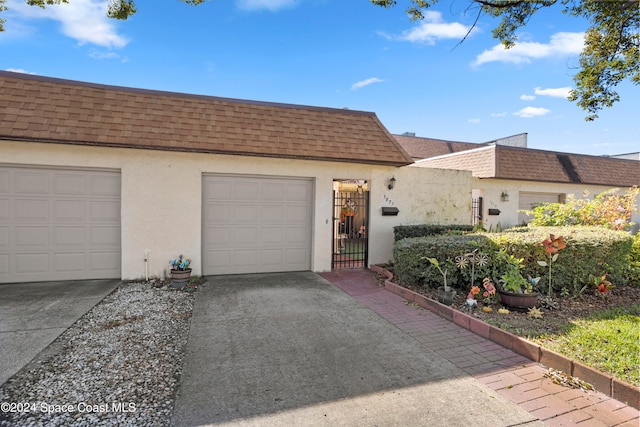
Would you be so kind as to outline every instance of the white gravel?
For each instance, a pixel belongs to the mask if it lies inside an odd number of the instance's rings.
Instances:
[[[3,406],[0,416],[0,426],[160,426],[169,425],[173,409],[175,395],[181,373],[193,306],[194,292],[172,289],[166,285],[136,282],[123,284],[68,329],[36,360],[5,383],[0,389],[0,402],[15,404],[12,408]]]

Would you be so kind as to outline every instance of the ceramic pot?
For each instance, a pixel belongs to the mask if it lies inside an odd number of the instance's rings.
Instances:
[[[536,304],[539,293],[535,292],[530,294],[514,293],[498,289],[498,293],[499,293],[502,304],[508,307],[519,310],[525,310],[534,307]]]

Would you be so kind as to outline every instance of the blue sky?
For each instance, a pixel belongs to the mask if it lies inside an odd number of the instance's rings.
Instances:
[[[367,0],[213,0],[196,7],[174,0],[137,0],[138,13],[127,21],[108,20],[105,16],[107,2],[95,0],[69,0],[71,4],[41,8],[25,6],[24,1],[8,0],[9,10],[0,15],[6,20],[4,33],[0,33],[0,69],[89,82],[244,99],[371,111],[375,112],[391,133],[415,132],[417,136],[459,141],[480,142],[527,132],[530,148],[598,155],[640,152],[638,113],[640,105],[638,87],[626,82],[617,88],[622,100],[602,113],[595,122],[584,122],[585,112],[565,98],[572,86],[586,22],[561,14],[558,7],[538,13],[519,34],[519,44],[506,52],[490,34],[497,21],[484,15],[467,39],[460,44],[476,16],[468,0],[444,0],[426,14],[424,22],[411,22],[404,11],[408,2],[399,1],[396,7],[388,10],[373,5]]]

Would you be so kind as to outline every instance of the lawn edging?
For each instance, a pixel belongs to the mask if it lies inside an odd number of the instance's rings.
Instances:
[[[590,384],[598,391],[637,409],[640,409],[640,388],[622,381],[610,375],[597,370],[523,338],[498,328],[471,316],[401,286],[391,281],[393,278],[393,274],[380,265],[371,265],[370,270],[384,275],[388,278],[384,282],[385,289],[438,315],[470,331],[547,367],[562,371]]]

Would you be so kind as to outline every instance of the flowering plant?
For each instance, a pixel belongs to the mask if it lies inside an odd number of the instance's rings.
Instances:
[[[558,251],[565,248],[566,244],[563,240],[563,236],[555,237],[555,234],[550,234],[549,239],[545,239],[542,243],[545,248],[545,250],[549,257],[549,261],[538,261],[537,263],[541,266],[545,267],[547,266],[549,267],[548,290],[548,295],[551,296],[552,292],[552,278],[551,271],[552,263],[556,261],[558,257]]]
[[[182,271],[189,269],[191,264],[191,260],[188,258],[184,258],[182,254],[176,259],[174,259],[170,260],[171,269],[173,270],[177,270]]]
[[[606,280],[607,273],[602,276],[599,276],[593,277],[594,284],[596,285],[596,293],[602,296],[606,296],[608,294],[609,290],[615,288],[615,287],[610,281]]]

